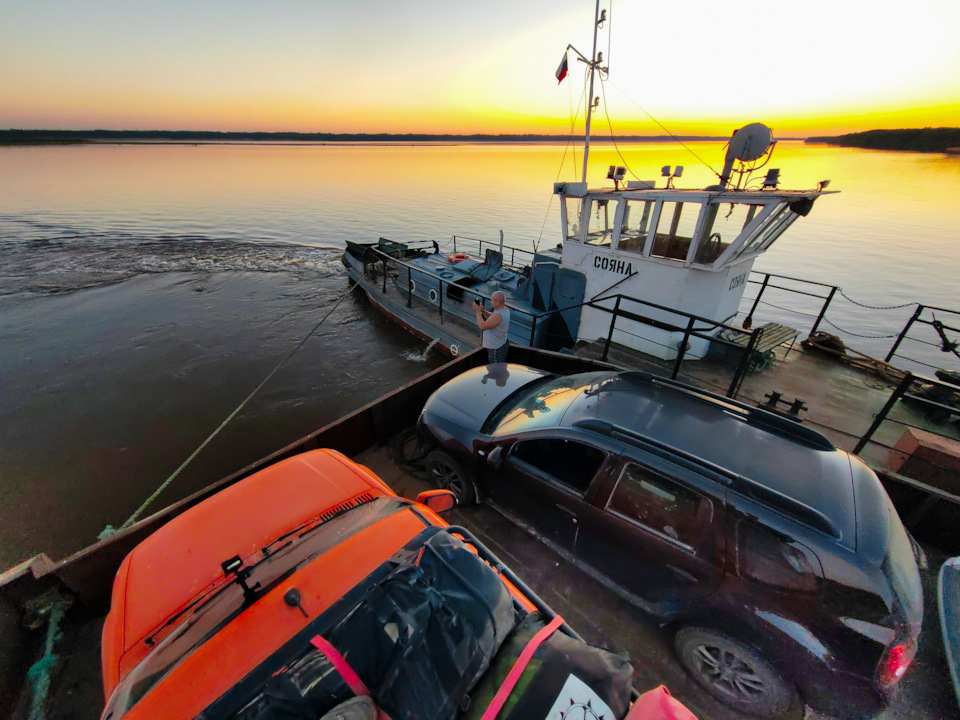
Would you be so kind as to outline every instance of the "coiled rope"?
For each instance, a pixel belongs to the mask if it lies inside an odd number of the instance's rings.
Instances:
[[[346,290],[328,312],[303,338],[268,374],[253,390],[167,479],[142,504],[118,529],[108,524],[97,538],[102,541],[107,539],[120,530],[126,529],[135,523],[141,515],[164,491],[195,458],[257,394],[276,373],[281,369],[318,329],[355,287],[356,283],[351,282]]]

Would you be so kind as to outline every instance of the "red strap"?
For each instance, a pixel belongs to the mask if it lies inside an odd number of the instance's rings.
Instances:
[[[315,647],[330,660],[334,667],[339,673],[356,696],[371,696],[371,693],[353,669],[339,652],[326,640],[319,635],[311,638],[311,644]]]
[[[564,622],[561,616],[557,615],[530,640],[514,664],[494,698],[482,716],[480,720],[494,720],[502,708],[533,656],[538,647]]]

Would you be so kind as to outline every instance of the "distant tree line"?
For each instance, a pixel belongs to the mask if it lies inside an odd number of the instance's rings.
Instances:
[[[133,130],[40,130],[10,129],[0,131],[0,145],[47,144],[63,144],[93,142],[177,142],[181,143],[200,142],[316,142],[457,142],[497,143],[510,142],[524,143],[537,142],[567,142],[569,136],[537,134],[438,134],[416,133],[401,134],[373,133],[234,132]],[[647,142],[660,142],[672,140],[670,136],[631,136],[617,136],[617,141]],[[685,136],[678,138],[687,141],[728,139],[706,136]],[[609,142],[611,138],[594,136],[592,142]],[[579,136],[572,139],[582,141],[583,137]]]
[[[960,128],[940,128],[873,130],[836,136],[818,137],[807,138],[808,143],[825,143],[838,146],[877,149],[923,152],[944,152],[949,148],[960,148]]]

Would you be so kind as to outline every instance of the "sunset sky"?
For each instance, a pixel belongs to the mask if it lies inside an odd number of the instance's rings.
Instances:
[[[336,3],[323,0],[223,0],[144,2],[137,0],[0,0],[0,128],[242,130],[330,132],[569,133],[572,113],[583,102],[583,65],[570,56],[571,74],[559,87],[553,76],[567,42],[589,55],[593,0],[482,0],[348,0]],[[757,119],[773,126],[780,137],[838,133],[882,127],[960,126],[960,0],[809,0],[801,4],[774,0],[600,0],[612,18],[601,32],[599,47],[610,60],[609,80],[594,92],[602,98],[594,132],[608,135],[607,113],[616,134],[663,134],[644,109],[677,134],[728,135],[731,129]]]

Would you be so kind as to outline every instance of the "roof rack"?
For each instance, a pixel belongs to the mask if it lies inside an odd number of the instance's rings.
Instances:
[[[643,446],[661,451],[657,454],[666,454],[673,458],[681,458],[708,471],[710,475],[719,476],[712,478],[753,499],[832,537],[840,539],[842,534],[834,522],[824,513],[796,499],[782,493],[759,482],[683,450],[646,436],[630,429],[597,419],[585,419],[574,423],[574,427],[596,432],[603,435],[624,440],[636,446]]]
[[[710,471],[719,476],[717,479],[725,485],[732,485],[741,475],[694,454],[624,427],[602,420],[593,418],[576,421],[572,426],[596,432],[603,435],[625,439],[633,444],[640,444],[658,450],[671,459],[679,457],[699,467]]]
[[[708,400],[738,414],[751,425],[788,438],[813,449],[828,451],[836,450],[835,445],[823,435],[794,421],[767,411],[685,383],[642,371],[626,371],[618,373],[619,377],[641,384],[659,386],[672,391],[694,396]]]

